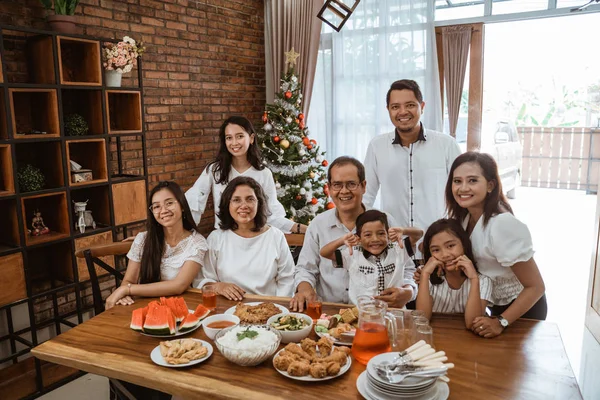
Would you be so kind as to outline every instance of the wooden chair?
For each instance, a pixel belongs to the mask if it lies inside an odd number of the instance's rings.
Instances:
[[[298,260],[300,252],[302,248],[305,236],[305,234],[296,234],[290,233],[292,234],[285,234],[286,240],[291,251],[295,265]]]

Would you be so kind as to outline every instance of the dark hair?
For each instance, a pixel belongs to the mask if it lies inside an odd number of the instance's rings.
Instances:
[[[497,165],[495,161],[491,155],[485,153],[473,152],[467,152],[458,156],[453,163],[450,170],[445,190],[446,206],[448,212],[448,216],[462,221],[468,215],[468,210],[460,206],[455,200],[452,192],[453,176],[455,170],[461,165],[465,163],[472,162],[479,165],[486,180],[494,183],[494,187],[491,192],[486,195],[483,216],[484,227],[492,216],[505,212],[513,213],[512,209],[503,193]]]
[[[472,246],[468,233],[463,228],[460,222],[454,219],[439,219],[429,226],[423,238],[423,254],[425,264],[432,257],[430,249],[431,242],[434,236],[442,232],[447,232],[456,237],[460,240],[464,251],[464,255],[470,259],[473,264],[476,271],[479,272],[475,260],[473,253]],[[443,279],[436,274],[430,274],[430,283],[436,285],[443,282]]]
[[[268,200],[260,184],[252,178],[243,176],[240,176],[233,179],[226,187],[222,195],[220,202],[218,216],[220,220],[219,226],[223,230],[235,230],[239,227],[231,215],[229,209],[229,205],[235,191],[238,186],[246,185],[253,189],[258,201],[257,208],[257,212],[254,221],[255,226],[251,231],[258,232],[266,225],[268,213]]]
[[[404,80],[399,80],[392,83],[386,95],[386,106],[389,107],[391,92],[394,90],[409,90],[413,92],[418,102],[421,103],[423,102],[423,96],[419,86],[416,81],[408,79],[402,79]]]
[[[378,210],[373,209],[364,212],[357,217],[356,222],[356,233],[360,238],[362,228],[365,223],[379,221],[384,225],[386,232],[389,230],[389,226],[387,216],[386,214]]]
[[[352,157],[348,156],[340,156],[333,161],[330,165],[328,170],[327,175],[328,182],[331,182],[331,172],[334,167],[338,167],[350,164],[354,165],[357,169],[358,179],[359,177],[359,183],[362,183],[366,178],[364,165],[358,160]]]
[[[248,119],[242,116],[231,116],[225,120],[219,129],[219,138],[220,146],[215,160],[209,163],[205,170],[210,173],[210,167],[214,165],[213,174],[216,183],[227,185],[229,174],[231,170],[232,156],[227,148],[225,136],[225,129],[230,124],[235,124],[241,126],[250,136],[255,135],[255,139],[250,145],[247,152],[247,160],[256,170],[263,170],[264,166],[262,162],[262,154],[260,150],[253,125]]]
[[[148,208],[146,224],[146,236],[142,252],[140,276],[140,283],[144,284],[149,283],[160,282],[160,269],[161,261],[164,251],[164,231],[162,225],[159,224],[151,210]],[[183,191],[178,184],[172,181],[161,181],[151,191],[148,198],[148,204],[151,205],[153,196],[158,192],[164,189],[169,190],[173,195],[181,207],[182,211],[182,216],[183,228],[188,231],[199,231],[195,223],[188,203]]]

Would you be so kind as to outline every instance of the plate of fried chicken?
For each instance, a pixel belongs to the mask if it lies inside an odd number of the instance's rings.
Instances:
[[[289,310],[285,307],[274,303],[258,302],[241,303],[240,301],[237,305],[226,310],[224,314],[230,314],[238,316],[240,319],[240,323],[245,324],[266,324],[268,319],[272,316],[282,313],[289,314]]]

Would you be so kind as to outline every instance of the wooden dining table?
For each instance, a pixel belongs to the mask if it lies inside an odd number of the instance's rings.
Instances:
[[[189,399],[201,398],[230,399],[358,399],[362,398],[356,387],[356,379],[365,370],[365,366],[353,360],[350,370],[337,378],[321,382],[305,382],[293,380],[282,375],[273,367],[272,358],[255,367],[238,366],[224,358],[213,344],[214,352],[208,360],[188,368],[166,368],[151,362],[150,353],[161,342],[160,338],[146,336],[130,329],[131,313],[135,308],[146,306],[151,299],[137,299],[133,306],[116,306],[34,348],[31,353],[37,358],[92,373],[133,383]],[[435,349],[446,351],[448,359],[456,366],[448,372],[451,399],[581,399],[580,391],[568,359],[556,324],[544,321],[518,320],[495,339],[483,339],[466,330],[462,316],[435,314],[432,319]],[[190,289],[183,294],[188,306],[193,309],[203,301],[200,290]],[[263,301],[289,306],[289,298],[252,296],[248,295],[244,302]],[[237,303],[219,296],[216,313],[221,313]],[[323,313],[336,314],[344,305],[323,303]],[[212,342],[200,328],[186,336]]]

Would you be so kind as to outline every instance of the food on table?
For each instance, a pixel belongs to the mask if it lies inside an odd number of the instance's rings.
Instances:
[[[179,328],[179,332],[185,332],[194,329],[199,323],[201,319],[199,316],[193,313],[189,313],[182,321],[180,326]]]
[[[301,343],[290,343],[278,354],[273,361],[275,366],[278,370],[287,372],[291,376],[300,377],[309,375],[315,378],[319,379],[339,374],[340,370],[347,362],[347,358],[349,353],[349,349],[342,347],[333,347],[330,338],[323,337],[317,342],[309,338],[302,340]]]
[[[179,323],[179,333],[189,331],[197,327],[202,319],[206,317],[210,311],[200,304],[194,313],[190,313],[187,305],[182,297],[161,297],[159,301],[152,301],[145,307],[136,309],[132,313],[130,328],[137,331],[155,335],[172,335],[176,333],[176,327]]]
[[[343,322],[350,324],[356,321],[358,321],[358,307],[351,308],[353,309],[340,310],[340,314]]]
[[[175,317],[169,307],[160,305],[158,302],[153,301],[148,306],[148,311],[143,326],[143,332],[156,335],[170,335],[176,333],[176,322]]]
[[[199,304],[194,312],[194,314],[198,316],[201,319],[205,318],[210,312],[210,310],[203,305],[201,304]]]
[[[208,328],[217,329],[223,329],[231,326],[236,325],[236,323],[232,321],[228,321],[222,320],[224,321],[216,321],[208,324],[207,326]]]
[[[324,314],[318,319],[315,328],[315,332],[322,334],[326,334],[331,336],[337,340],[342,340],[342,333],[355,333],[358,322],[356,315],[358,312],[354,309],[342,309],[339,314],[331,316]],[[350,321],[352,322],[345,322]]]
[[[187,305],[185,301],[182,297],[170,297],[168,298],[164,297],[160,297],[160,303],[161,305],[169,307],[176,319],[176,323],[181,323],[189,313]]]
[[[265,324],[270,317],[275,315],[281,313],[281,310],[272,303],[261,303],[257,305],[249,305],[242,303],[238,303],[235,310],[234,315],[239,317],[241,323],[260,324]]]
[[[132,317],[130,327],[133,330],[141,332],[143,331],[143,327],[147,314],[148,310],[148,306],[145,307],[136,309],[132,313]]]
[[[251,325],[249,326],[236,326],[220,332],[217,336],[216,340],[217,346],[223,355],[230,360],[241,365],[255,365],[273,354],[280,342],[280,336],[265,326],[264,327]]]
[[[278,318],[275,322],[271,323],[271,326],[278,330],[289,331],[298,331],[310,325],[307,320],[303,319],[291,314],[287,314]]]
[[[192,361],[206,357],[208,353],[208,349],[199,342],[192,339],[181,339],[177,340],[165,341],[160,342],[160,352],[165,361],[169,364],[175,365],[186,364]]]

